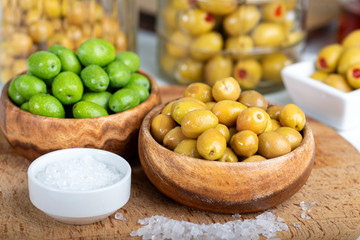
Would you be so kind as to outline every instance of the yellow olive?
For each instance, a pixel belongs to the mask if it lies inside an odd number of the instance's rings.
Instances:
[[[28,35],[24,33],[14,33],[11,37],[11,44],[13,45],[14,55],[15,56],[28,56],[32,50],[33,42],[32,38]]]
[[[220,158],[217,160],[220,162],[238,162],[238,158],[231,148],[227,147],[226,147],[224,155]]]
[[[262,156],[268,159],[273,158],[284,155],[290,152],[291,150],[291,145],[287,138],[283,135],[277,132],[271,131],[269,132],[265,132],[260,135],[259,136],[259,144],[258,153]]]
[[[173,57],[178,58],[182,58],[187,56],[188,55],[189,47],[191,42],[191,38],[186,34],[180,31],[175,31],[175,32],[171,34],[167,43],[166,44],[166,49],[168,54]]]
[[[16,59],[13,64],[12,69],[12,73],[15,75],[17,75],[26,71],[28,67],[27,66],[27,60],[24,58]]]
[[[32,25],[31,24],[35,23],[40,20],[42,13],[40,10],[36,9],[32,9],[30,10],[26,13],[25,20],[25,24],[28,26]]]
[[[234,77],[239,83],[242,89],[243,88],[248,89],[255,88],[259,82],[261,78],[262,74],[262,69],[260,64],[254,59],[245,59],[247,60],[242,60],[238,61],[234,67],[233,71],[233,75]]]
[[[165,7],[161,10],[162,18],[163,16],[165,26],[166,26],[171,29],[175,29],[177,26],[177,16],[178,10],[175,8],[171,6],[167,6],[169,7]]]
[[[213,86],[217,80],[225,78],[229,76],[231,76],[232,70],[232,62],[231,58],[220,54],[215,56],[208,60],[204,68],[204,77],[205,83],[206,83],[211,86]]]
[[[239,114],[247,108],[246,106],[239,102],[232,100],[223,100],[216,103],[211,110],[217,117],[220,123],[221,123],[229,127],[235,126]]]
[[[286,17],[287,11],[286,7],[285,2],[281,1],[275,1],[263,5],[262,7],[263,17],[265,21],[269,21],[280,22],[284,21],[285,17]]]
[[[219,123],[219,124],[215,126],[215,129],[219,131],[225,138],[226,142],[229,142],[230,138],[230,133],[229,129],[226,125]]]
[[[182,60],[178,63],[176,69],[175,73],[175,77],[178,82],[182,84],[189,84],[194,82],[198,82],[202,80],[203,72],[204,67],[202,62],[190,58]]]
[[[238,100],[240,102],[246,106],[249,107],[258,107],[264,109],[262,110],[267,110],[268,104],[266,100],[262,94],[254,90],[247,90],[242,92]]]
[[[223,41],[222,37],[219,33],[215,32],[210,32],[201,35],[194,39],[192,43],[191,42],[190,52],[191,56],[196,59],[202,61],[209,59],[222,49],[223,45]]]
[[[61,15],[61,5],[59,0],[48,0],[44,1],[44,12],[47,17],[51,19],[55,18],[59,18]]]
[[[177,59],[175,57],[171,56],[168,54],[162,54],[160,58],[160,62],[161,70],[165,72],[167,74],[171,75],[175,69],[176,63],[177,63]]]
[[[35,43],[40,43],[44,42],[50,37],[53,35],[54,31],[53,27],[48,21],[44,20],[40,20],[34,23],[29,26],[29,33]]]
[[[207,110],[211,110],[212,108],[216,103],[217,102],[206,102],[205,105],[206,103],[206,108]]]
[[[244,162],[258,162],[262,161],[267,160],[267,159],[260,155],[253,155],[241,161]]]
[[[55,44],[59,44],[66,47],[66,48],[73,49],[75,48],[74,42],[68,38],[68,36],[64,33],[55,33],[54,35],[49,38],[47,42],[47,46],[48,48]]]
[[[355,30],[350,33],[344,38],[342,42],[342,46],[345,48],[354,47],[359,47],[360,45],[360,28],[359,30]]]
[[[231,36],[236,36],[244,34],[246,34],[252,30],[257,24],[261,18],[261,14],[257,7],[253,5],[249,5],[245,4],[244,5],[240,5],[239,8],[230,14],[226,16],[223,22],[223,26],[227,34]]]
[[[187,97],[192,97],[197,99],[203,102],[209,102],[213,100],[212,97],[212,90],[210,86],[206,84],[198,82],[197,83],[193,83],[187,86],[185,90],[184,96]]]
[[[255,46],[262,47],[277,47],[281,45],[285,39],[285,34],[283,26],[277,23],[269,22],[262,22],[255,28],[251,35],[254,41]]]
[[[287,138],[291,145],[291,150],[293,150],[297,147],[299,146],[302,141],[302,135],[296,130],[292,128],[286,127],[281,127],[275,130],[275,131],[283,135]]]
[[[339,74],[329,74],[329,76],[323,81],[324,83],[337,89],[344,92],[350,92],[353,90],[349,84],[343,76]]]
[[[327,78],[329,74],[325,72],[321,71],[316,71],[309,77],[311,78],[322,82]]]
[[[246,35],[239,35],[241,36],[234,37],[230,37],[226,39],[225,45],[225,49],[238,59],[240,57],[244,55],[244,52],[248,52],[252,50],[254,45],[252,38]]]
[[[206,130],[210,128],[213,128],[218,125],[218,119],[215,114],[213,114],[210,110],[200,109],[198,110],[194,110],[186,114],[183,118],[181,122],[181,129],[184,135],[188,138],[196,138]]]
[[[264,132],[273,131],[273,124],[272,120],[270,116],[267,112],[264,113],[266,113],[265,115],[267,119],[267,125],[264,131]]]
[[[201,9],[190,9],[180,13],[180,15],[178,21],[179,26],[181,30],[191,35],[199,35],[204,34],[212,30],[215,25],[215,19],[213,15]]]
[[[205,108],[206,108],[206,104],[198,99],[197,99],[193,97],[184,97],[174,100],[174,104],[175,103],[186,101],[192,101],[197,103]],[[175,105],[173,105],[171,109],[171,113],[174,109]]]
[[[303,111],[297,106],[294,104],[288,104],[281,108],[279,117],[279,121],[281,125],[281,126],[294,128],[298,131],[300,131],[304,128],[306,121],[305,115]]]
[[[227,77],[216,81],[212,88],[212,95],[215,100],[215,101],[230,100],[237,100],[239,97],[241,93],[241,89],[239,83],[232,77]]]
[[[187,0],[172,0],[171,2],[171,6],[179,10],[185,10],[189,9],[193,5],[191,1]]]
[[[208,0],[204,1],[197,1],[197,3],[201,9],[216,15],[225,15],[229,14],[234,11],[237,5],[237,1],[235,0],[224,0],[218,1],[220,0]]]
[[[265,56],[262,60],[262,69],[263,77],[264,79],[280,83],[282,82],[281,71],[283,68],[287,66],[292,64],[293,62],[292,60],[282,53],[277,53],[273,54],[270,54]]]
[[[239,156],[245,157],[249,157],[254,154],[258,151],[258,142],[259,144],[258,136],[253,132],[249,130],[245,130],[243,131],[237,132],[237,133],[233,135],[230,141],[230,145],[233,151]]]
[[[197,148],[197,140],[193,139],[184,139],[175,147],[174,152],[179,153],[179,154],[195,158],[201,158],[201,156],[198,151]]]
[[[332,44],[324,47],[319,51],[317,57],[315,65],[318,70],[329,73],[334,72],[336,68],[339,61],[341,55],[343,51],[343,47],[339,44]]]
[[[290,32],[287,34],[283,43],[282,46],[287,46],[296,44],[305,39],[305,33],[303,31],[297,30],[299,31],[294,31]]]
[[[348,68],[353,65],[359,63],[360,63],[360,47],[351,47],[353,48],[349,48],[345,49],[340,57],[338,64],[337,71],[340,74],[345,75]]]
[[[216,160],[220,158],[224,155],[226,148],[226,141],[224,136],[217,130],[213,128],[211,128],[206,130],[198,137],[197,142],[197,149],[200,154],[204,159],[211,160]]]
[[[266,110],[266,111],[272,119],[278,120],[279,118],[280,112],[282,108],[283,107],[276,105],[275,105],[268,107]]]
[[[353,65],[352,66],[348,68],[346,76],[349,84],[352,88],[356,89],[360,88],[360,63]]]
[[[236,122],[236,129],[239,131],[246,130],[250,130],[256,134],[258,135],[265,131],[266,128],[268,123],[267,124],[268,120],[267,114],[263,109],[256,107],[249,107],[241,112],[238,116]]]
[[[272,131],[274,131],[279,128],[281,127],[280,122],[278,120],[272,119],[271,118],[272,124]]]
[[[176,127],[172,129],[164,136],[163,141],[163,145],[169,149],[172,150],[174,150],[177,145],[183,140],[186,139],[185,135],[183,134],[180,126],[176,126]]]
[[[164,137],[169,131],[177,126],[176,122],[171,118],[171,116],[160,114],[159,114],[152,120],[151,127],[151,133],[157,142],[162,143]]]
[[[172,107],[172,111],[171,115],[174,120],[179,124],[181,124],[184,117],[190,112],[197,109],[204,109],[206,108],[202,105],[196,102],[192,101],[179,101],[181,102],[174,103],[174,104]]]

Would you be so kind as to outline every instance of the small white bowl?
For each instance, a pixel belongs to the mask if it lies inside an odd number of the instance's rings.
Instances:
[[[310,75],[315,72],[314,62],[310,61],[297,63],[286,67],[282,71],[282,75],[285,86],[295,103],[308,115],[324,123],[329,125],[338,130],[348,130],[360,125],[360,110],[359,106],[360,100],[360,89],[346,93],[336,89],[321,82],[310,78]]]
[[[126,204],[130,198],[131,178],[131,168],[128,162],[120,156],[110,152],[102,150],[87,148],[69,148],[48,153],[38,158],[32,162],[28,170],[28,176],[29,196],[33,205],[48,215],[61,222],[69,224],[90,224],[104,219]],[[53,187],[48,186],[42,182],[36,177],[39,172],[44,170],[48,164],[67,159],[76,158],[81,158],[87,154],[107,165],[115,167],[119,172],[123,174],[121,179],[112,185],[93,190],[74,191],[70,190],[63,190]]]

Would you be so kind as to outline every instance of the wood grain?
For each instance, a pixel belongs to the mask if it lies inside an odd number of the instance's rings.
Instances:
[[[26,172],[30,162],[9,145],[3,135],[0,132],[0,239],[137,239],[130,237],[129,233],[141,227],[137,220],[147,217],[164,214],[164,216],[200,224],[223,223],[234,220],[230,214],[219,214],[195,209],[179,204],[163,195],[149,182],[142,169],[137,162],[133,162],[132,190],[129,202],[120,211],[127,221],[116,220],[113,215],[101,222],[91,225],[77,226],[62,224],[52,219],[33,206],[29,200],[27,186],[27,177]],[[316,146],[315,150],[314,167],[306,184],[294,195],[284,202],[272,208],[276,215],[284,218],[289,227],[289,231],[280,232],[276,236],[282,239],[356,239],[360,234],[360,154],[355,148],[332,129],[312,119],[307,119],[313,131]],[[301,219],[302,210],[299,205],[301,201],[309,202],[317,201],[308,214],[312,219]],[[253,218],[262,212],[241,215],[243,219]],[[299,224],[300,228],[293,225]]]
[[[7,92],[9,82],[5,85],[2,93],[0,105],[0,128],[8,141],[19,153],[32,160],[48,152],[64,148],[87,147],[102,149],[110,151],[126,157],[137,155],[136,147],[129,149],[129,145],[136,146],[139,128],[145,115],[153,108],[161,103],[159,89],[155,80],[145,72],[138,71],[149,79],[151,83],[151,93],[147,100],[135,107],[126,111],[99,118],[77,119],[61,119],[38,116],[22,110],[13,104],[8,97]]]

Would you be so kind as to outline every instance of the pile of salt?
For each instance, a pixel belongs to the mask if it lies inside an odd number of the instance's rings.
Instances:
[[[176,220],[160,216],[154,216],[138,221],[142,225],[146,225],[138,229],[129,234],[134,237],[137,236],[141,236],[145,239],[171,239],[176,240],[197,239],[201,240],[220,239],[239,240],[243,239],[250,240],[258,240],[261,234],[268,239],[273,239],[278,231],[288,230],[288,227],[283,218],[277,217],[272,213],[267,211],[253,219],[240,220],[230,221],[223,224],[218,223],[206,225],[204,224],[196,224],[189,222]]]

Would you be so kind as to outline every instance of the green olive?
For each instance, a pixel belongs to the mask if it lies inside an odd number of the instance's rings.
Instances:
[[[343,50],[343,47],[339,44],[332,44],[324,47],[319,51],[317,57],[315,65],[317,69],[322,71],[325,72],[330,73],[335,71],[339,60]]]
[[[270,54],[265,56],[262,60],[262,65],[263,77],[264,79],[280,83],[282,82],[281,72],[283,68],[293,63],[293,61],[283,53],[277,53],[273,54]]]
[[[165,135],[172,129],[176,127],[177,125],[175,121],[171,118],[171,116],[160,114],[159,114],[152,120],[151,125],[151,133],[157,142],[162,143]]]
[[[195,158],[201,158],[201,156],[198,151],[197,148],[197,140],[193,139],[184,139],[175,147],[174,152],[179,153],[179,154]]]
[[[277,23],[269,22],[262,22],[255,28],[251,35],[255,44],[255,46],[262,47],[276,47],[281,46],[281,45],[285,39],[285,34],[284,27],[281,25]]]
[[[225,50],[229,51],[232,56],[236,59],[238,59],[243,56],[244,56],[244,53],[249,52],[253,49],[254,44],[252,38],[246,35],[239,35],[241,36],[231,37],[227,38],[225,42]]]
[[[350,92],[353,90],[349,84],[343,76],[339,74],[329,74],[327,78],[323,81],[324,83],[337,89],[344,92]]]
[[[304,127],[306,122],[305,114],[304,113],[299,107],[294,104],[288,104],[283,107],[282,108],[280,112],[279,119],[280,124],[285,127],[290,127],[296,129],[297,131],[301,131]]]
[[[337,71],[340,74],[345,75],[348,68],[353,65],[359,63],[360,63],[360,47],[351,47],[353,48],[349,48],[345,49],[340,57],[338,64]]]
[[[245,157],[249,157],[256,153],[258,150],[258,142],[259,144],[258,136],[253,132],[249,130],[245,130],[243,131],[237,132],[237,133],[233,135],[230,141],[230,145],[233,150],[238,156]]]
[[[265,132],[260,135],[259,136],[259,144],[258,153],[262,156],[268,159],[273,158],[284,155],[290,152],[291,150],[291,145],[287,138],[283,135],[277,132],[271,131],[269,132]]]
[[[260,64],[254,59],[245,59],[247,60],[242,60],[238,61],[234,67],[233,71],[233,75],[235,79],[240,83],[241,88],[250,89],[255,88],[259,82],[261,78],[262,74],[262,69]]]
[[[352,66],[348,68],[346,75],[348,83],[349,83],[352,88],[356,89],[360,88],[360,63],[353,65]]]
[[[217,80],[225,78],[229,76],[231,76],[232,70],[232,61],[230,57],[227,57],[223,55],[220,54],[215,56],[208,60],[204,68],[204,79],[207,84],[212,87],[215,83]]]
[[[310,74],[310,78],[323,82],[328,76],[329,74],[325,72],[321,71],[315,71],[311,76]]]
[[[279,118],[280,112],[282,108],[283,107],[276,105],[275,105],[268,107],[266,110],[266,111],[269,115],[271,118],[272,119],[278,120]]]
[[[208,0],[204,1],[197,1],[198,6],[206,11],[216,15],[225,15],[229,14],[235,10],[237,5],[237,1],[235,0],[220,0],[222,1],[216,0]]]
[[[287,138],[290,143],[291,147],[291,150],[293,150],[299,146],[302,141],[302,136],[298,131],[293,128],[285,127],[281,127],[275,130],[275,131],[283,135]]]
[[[198,82],[202,80],[203,71],[204,67],[202,62],[189,58],[188,58],[179,62],[177,66],[174,74],[177,81],[182,84],[189,84],[194,82]]]
[[[210,86],[206,84],[198,82],[197,83],[193,83],[187,86],[185,90],[184,96],[187,97],[192,97],[198,99],[203,102],[209,102],[213,100],[212,95],[212,90]]]
[[[258,162],[266,160],[266,158],[260,155],[253,155],[241,161],[244,162]]]
[[[209,160],[216,160],[220,158],[224,155],[226,148],[226,141],[224,136],[217,130],[213,128],[211,128],[206,130],[198,137],[197,144],[197,149],[201,156],[206,159]]]
[[[285,2],[279,1],[274,1],[263,5],[262,7],[263,19],[266,21],[280,22],[284,21],[287,13],[287,10]]]
[[[219,33],[215,32],[210,32],[201,35],[194,39],[192,43],[191,42],[190,52],[191,56],[195,59],[201,61],[207,60],[208,59],[215,55],[216,53],[222,49],[223,45],[223,41],[222,37]]]
[[[191,39],[190,36],[180,31],[175,31],[170,35],[169,39],[166,44],[166,50],[169,55],[176,58],[182,58],[187,56],[189,51],[189,47],[191,43]]]
[[[227,77],[216,81],[212,88],[212,95],[215,100],[215,101],[230,100],[237,100],[239,97],[241,93],[241,89],[239,83],[232,77]]]
[[[238,116],[236,122],[236,129],[239,131],[246,130],[250,130],[258,135],[264,132],[267,127],[268,121],[267,113],[262,109],[257,107],[249,107],[241,112]]]
[[[180,13],[180,15],[178,21],[179,26],[181,30],[191,35],[199,35],[204,34],[212,30],[215,25],[215,20],[214,16],[207,12],[201,9],[190,9]]]
[[[227,126],[227,127],[231,127],[236,126],[236,122],[239,114],[247,108],[246,106],[239,102],[232,100],[223,100],[218,102],[213,106],[211,110],[217,117],[220,123],[221,123]]]
[[[199,109],[205,109],[205,104],[198,104],[200,103],[193,101],[190,100],[186,101],[178,101],[178,102],[173,104],[172,106],[171,115],[174,120],[179,124],[181,124],[183,120],[183,118],[190,112]]]
[[[210,128],[215,128],[218,124],[218,119],[216,115],[209,110],[203,109],[197,109],[199,110],[194,110],[186,114],[181,122],[181,129],[184,135],[188,138],[196,138],[206,130]]]
[[[225,138],[226,142],[229,142],[230,138],[230,133],[229,129],[226,125],[219,123],[219,124],[215,126],[215,129],[219,131]]]
[[[262,94],[254,90],[247,90],[242,92],[239,99],[237,100],[246,106],[249,107],[258,107],[264,109],[262,110],[267,110],[268,106],[268,104],[266,100]]]
[[[223,22],[223,26],[227,34],[231,36],[236,36],[244,34],[246,34],[252,30],[257,24],[261,18],[261,14],[257,7],[255,5],[251,5],[243,4],[245,5],[240,5],[237,10],[226,16]]]
[[[186,139],[185,135],[183,134],[180,126],[176,126],[176,127],[167,132],[163,139],[163,145],[169,149],[172,150],[174,150],[177,145],[183,140]]]
[[[217,160],[220,162],[238,162],[238,158],[231,148],[227,147],[226,147],[224,155],[220,158]]]

